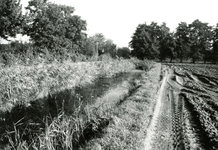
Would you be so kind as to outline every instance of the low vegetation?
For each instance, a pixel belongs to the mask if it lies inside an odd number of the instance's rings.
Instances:
[[[16,69],[9,67],[4,68],[1,72],[2,76],[1,81],[1,122],[7,125],[8,121],[8,127],[4,128],[8,131],[1,136],[1,143],[8,143],[6,148],[23,149],[28,149],[36,147],[39,149],[64,149],[69,148],[71,149],[81,147],[89,137],[86,137],[86,130],[89,134],[98,134],[104,127],[108,126],[111,121],[109,116],[105,117],[97,115],[93,111],[84,112],[84,102],[79,98],[77,99],[78,107],[76,107],[71,115],[65,115],[65,111],[59,111],[57,116],[46,117],[42,120],[43,124],[40,124],[24,117],[11,123],[9,118],[4,118],[4,116],[10,116],[10,112],[12,109],[14,114],[17,110],[17,115],[24,110],[24,115],[32,110],[32,102],[39,100],[59,92],[76,87],[83,86],[93,83],[96,78],[108,77],[112,77],[122,72],[126,72],[131,70],[138,66],[145,70],[149,70],[154,63],[144,63],[136,59],[125,60],[119,59],[121,60],[114,60],[99,62],[77,62],[79,63],[66,62],[62,63],[54,62],[50,64],[43,64],[32,66],[16,66]],[[130,93],[135,90],[134,82],[128,88]],[[43,107],[42,105],[37,107]],[[1,130],[4,130],[3,126]],[[12,123],[13,127],[10,126]]]
[[[129,149],[133,150],[138,149],[144,149],[144,141],[148,126],[153,114],[153,109],[156,103],[158,89],[160,85],[159,86],[160,70],[161,64],[156,64],[147,72],[145,72],[134,83],[138,83],[137,88],[123,101],[117,105],[109,104],[108,108],[103,110],[99,109],[97,112],[103,116],[106,116],[110,118],[109,127],[102,131],[104,134],[97,137],[91,140],[83,147],[80,149],[95,149],[96,147],[99,149]]]
[[[1,102],[1,110],[3,111],[10,110],[13,105],[19,103],[26,103],[26,104],[32,100],[42,98],[51,94],[78,86],[90,83],[95,79],[102,76],[112,77],[114,75],[121,72],[126,72],[136,67],[131,61],[127,60],[112,60],[114,61],[94,62],[77,62],[79,63],[66,62],[62,63],[54,62],[51,64],[42,64],[34,66],[17,66],[16,68],[12,67],[6,68],[0,70],[1,78],[0,82],[1,90],[0,88]]]

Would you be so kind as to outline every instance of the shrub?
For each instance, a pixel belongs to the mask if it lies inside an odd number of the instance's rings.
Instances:
[[[3,66],[10,66],[8,67],[15,65],[16,64],[16,60],[15,56],[11,53],[5,53],[1,54],[1,60],[0,58],[1,62],[2,63],[5,65]]]
[[[142,60],[140,60],[136,58],[132,58],[130,59],[133,64],[134,62],[134,64],[136,67],[136,69],[145,70],[145,71],[151,69],[152,65],[153,67],[154,62],[146,59]]]
[[[107,54],[103,54],[99,56],[98,60],[101,61],[111,61],[113,59],[109,53],[105,53]]]

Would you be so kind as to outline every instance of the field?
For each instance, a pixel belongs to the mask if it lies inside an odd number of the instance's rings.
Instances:
[[[164,87],[160,93],[161,98],[157,100],[159,100],[156,105],[156,114],[153,119],[153,124],[147,130],[152,131],[150,136],[147,137],[146,146],[147,149],[198,149],[213,150],[218,149],[218,77],[218,66],[214,65],[197,64],[163,64],[162,67],[162,73],[164,76],[162,86]]]
[[[0,136],[1,149],[94,149],[129,149],[134,150],[145,149],[147,150],[192,149],[218,150],[218,66],[206,64],[184,64],[174,63],[164,64],[147,61],[141,61],[134,59],[128,60],[111,60],[107,62],[86,62],[74,63],[66,62],[63,64],[54,63],[49,65],[25,66],[19,66],[15,69],[10,67],[1,69],[2,76],[0,81],[1,85],[0,128]]]

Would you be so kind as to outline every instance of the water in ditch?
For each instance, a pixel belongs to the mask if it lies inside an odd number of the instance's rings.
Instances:
[[[57,117],[60,112],[64,112],[67,115],[71,115],[75,110],[79,106],[84,106],[88,104],[95,103],[95,101],[98,97],[102,97],[105,93],[111,89],[115,88],[121,83],[126,80],[132,80],[137,77],[143,72],[139,71],[139,72],[135,71],[137,72],[122,73],[115,76],[111,78],[98,78],[91,84],[63,91],[49,96],[42,99],[32,101],[28,107],[25,105],[20,105],[22,104],[16,106],[9,112],[4,113],[0,113],[0,144],[6,143],[6,131],[14,131],[15,125],[21,132],[25,132],[28,126],[32,125],[31,129],[35,128],[37,132],[43,131],[45,127],[45,120],[49,117],[51,121],[53,117]]]

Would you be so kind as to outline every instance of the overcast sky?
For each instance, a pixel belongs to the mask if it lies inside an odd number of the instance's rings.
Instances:
[[[195,19],[199,19],[200,21],[209,23],[209,25],[216,25],[218,22],[218,8],[217,10],[218,0],[49,0],[58,4],[63,4],[67,5],[72,6],[76,9],[75,14],[81,16],[82,19],[87,21],[87,33],[90,37],[96,33],[103,33],[106,38],[113,40],[115,44],[120,47],[127,46],[137,26],[142,23],[146,23],[150,24],[151,21],[154,21],[160,24],[165,21],[170,28],[173,32],[181,21],[189,23],[193,22]],[[24,7],[28,4],[28,0],[20,0]]]

